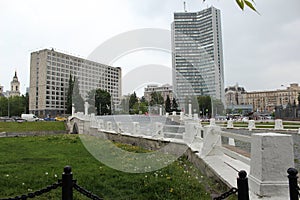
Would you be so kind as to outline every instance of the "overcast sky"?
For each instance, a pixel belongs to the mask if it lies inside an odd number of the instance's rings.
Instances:
[[[94,49],[112,37],[127,31],[143,28],[158,28],[170,30],[170,25],[173,20],[173,11],[183,11],[183,0],[88,0],[84,1],[74,0],[54,0],[50,1],[38,0],[1,0],[0,5],[0,31],[1,35],[0,44],[0,85],[4,86],[4,90],[8,90],[15,70],[17,71],[21,85],[21,92],[25,94],[25,88],[29,86],[30,52],[46,48],[54,48],[59,51],[68,52],[86,59]],[[206,4],[199,0],[187,0],[187,11],[198,11],[212,5],[221,10],[225,80],[225,87],[238,83],[248,91],[278,89],[291,83],[300,83],[300,0],[256,0],[256,6],[261,15],[247,9],[243,12],[239,9],[234,0],[206,0]],[[144,65],[148,63],[139,62],[138,56],[130,56],[120,59],[113,64],[122,67],[124,77],[134,66]],[[151,53],[156,66],[163,65],[171,68],[171,55],[158,55],[155,59]],[[165,81],[171,83],[169,78]]]

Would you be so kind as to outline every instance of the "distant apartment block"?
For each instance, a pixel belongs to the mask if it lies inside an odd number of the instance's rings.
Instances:
[[[224,100],[224,81],[223,58],[221,23],[220,10],[213,7],[211,7],[198,12],[174,12],[174,21],[172,24],[172,57],[174,94],[178,99],[181,108],[185,107],[186,102],[186,98],[193,96],[208,95],[223,102]]]
[[[284,89],[281,89],[269,91],[258,91],[246,92],[243,87],[235,86],[229,87],[225,89],[225,99],[227,109],[233,105],[253,105],[253,111],[264,112],[274,112],[276,106],[285,106],[289,104],[294,104],[299,105],[298,97],[300,93],[300,88],[297,83],[293,83],[288,87]]]
[[[121,68],[106,65],[56,51],[53,49],[45,49],[31,53],[30,68],[30,78],[29,101],[29,108],[30,112],[40,116],[44,116],[49,115],[54,116],[64,114],[66,113],[66,108],[68,85],[70,74],[78,80],[80,93],[84,100],[88,92],[93,89],[100,88],[106,90],[111,94],[113,103],[118,105],[121,95]]]
[[[147,101],[150,102],[151,98],[151,94],[154,92],[157,92],[161,94],[164,99],[165,102],[167,98],[168,95],[171,101],[173,100],[173,91],[172,86],[168,84],[163,84],[165,85],[160,86],[156,84],[151,84],[146,86],[148,87],[144,88],[144,96]]]

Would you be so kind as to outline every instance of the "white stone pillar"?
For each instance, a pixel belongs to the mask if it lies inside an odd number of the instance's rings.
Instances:
[[[231,146],[235,146],[235,142],[234,138],[228,138],[228,144]]]
[[[200,156],[203,158],[207,156],[214,155],[220,155],[224,154],[220,151],[221,143],[221,133],[220,135],[221,128],[217,126],[206,126],[205,125],[204,130],[203,147]]]
[[[216,118],[211,118],[210,121],[210,126],[216,126],[215,119]]]
[[[255,121],[253,120],[249,120],[248,124],[248,128],[251,132],[252,130],[252,129],[256,128],[255,123]]]
[[[88,102],[86,102],[84,103],[85,115],[88,115],[88,110],[89,106]]]
[[[234,128],[233,123],[233,119],[232,121],[231,119],[227,121],[227,128]]]
[[[259,133],[252,135],[251,146],[251,160],[250,164],[249,185],[251,191],[258,196],[275,198],[280,199],[289,199],[289,191],[287,175],[287,169],[294,166],[294,160],[293,143],[292,136],[290,135],[274,133]]]
[[[184,120],[184,113],[182,112],[180,112],[180,120]]]
[[[140,129],[140,127],[139,122],[134,122],[132,123],[133,125],[133,133],[131,134],[135,135],[139,135]]]
[[[185,124],[185,132],[183,134],[183,141],[188,145],[190,145],[193,141],[195,137],[195,136],[197,133],[197,128],[196,128],[198,124],[192,121],[187,121]]]
[[[169,117],[169,113],[167,111],[166,116],[167,117]]]
[[[198,114],[196,113],[194,113],[193,118],[195,121],[198,121],[199,117],[198,119]]]
[[[72,105],[72,116],[76,115],[75,114],[75,108],[73,103]]]
[[[298,134],[300,134],[300,127],[298,130]]]
[[[188,104],[188,115],[191,120],[192,118],[192,104]]]
[[[284,129],[282,120],[280,119],[276,119],[275,121],[275,125],[274,129],[277,130],[283,130]]]
[[[162,108],[160,106],[159,111],[159,115],[162,116]]]
[[[155,135],[158,135],[163,138],[164,137],[163,128],[163,124],[159,122],[156,122],[155,125]]]
[[[176,111],[173,111],[172,114],[174,116],[176,116]]]

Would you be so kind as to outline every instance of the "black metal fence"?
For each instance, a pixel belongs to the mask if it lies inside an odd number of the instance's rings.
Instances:
[[[213,198],[213,200],[221,200],[225,199],[231,195],[236,194],[236,192],[238,196],[238,200],[249,200],[249,193],[248,180],[246,171],[242,170],[238,173],[237,184],[237,188],[232,188],[228,191],[217,197]]]
[[[1,200],[26,200],[30,198],[34,198],[41,195],[49,192],[58,188],[58,187],[62,187],[62,200],[73,200],[73,188],[80,193],[91,199],[96,200],[104,200],[91,192],[80,186],[75,182],[77,181],[73,179],[73,175],[70,166],[66,166],[62,175],[62,179],[55,183],[40,190],[24,195],[16,196],[17,197],[4,198],[0,199]],[[242,170],[238,173],[237,184],[237,188],[233,188],[217,197],[214,197],[213,200],[221,200],[225,199],[230,196],[237,193],[238,200],[249,200],[249,191],[248,180],[246,171]],[[290,200],[299,200],[300,195],[299,191],[300,189],[298,185],[298,175],[297,177],[298,171],[294,168],[289,168],[287,171],[288,175],[289,185]]]
[[[75,179],[74,181],[73,176],[70,166],[66,166],[62,175],[62,179],[55,183],[40,190],[23,195],[18,196],[14,197],[0,199],[1,200],[26,200],[30,198],[34,198],[43,194],[50,192],[50,191],[59,188],[57,187],[62,187],[62,197],[61,195],[62,200],[73,200],[73,188],[80,193],[91,199],[96,200],[103,200],[103,198],[101,198],[85,189],[77,184]]]

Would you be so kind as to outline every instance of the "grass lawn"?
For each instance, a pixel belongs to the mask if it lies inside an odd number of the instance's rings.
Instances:
[[[206,178],[183,157],[180,158],[172,164],[165,168],[152,172],[135,174],[122,172],[109,168],[98,161],[85,149],[80,139],[77,135],[57,135],[53,136],[16,137],[12,138],[0,138],[0,198],[12,197],[40,189],[57,181],[61,176],[64,166],[68,165],[72,166],[73,176],[79,185],[106,199],[112,199],[116,200],[121,199],[173,199],[205,200],[211,199],[209,192],[222,193],[217,188],[217,184]],[[48,199],[61,199],[61,187],[55,190],[36,198],[41,200]],[[146,152],[143,149],[127,145],[117,144],[115,145],[128,151],[141,152]],[[74,190],[74,199],[88,199]]]
[[[24,122],[20,123],[16,122],[0,122],[0,132],[20,132],[39,131],[61,131],[65,130],[65,127],[64,122],[60,122],[56,121],[54,122]]]

